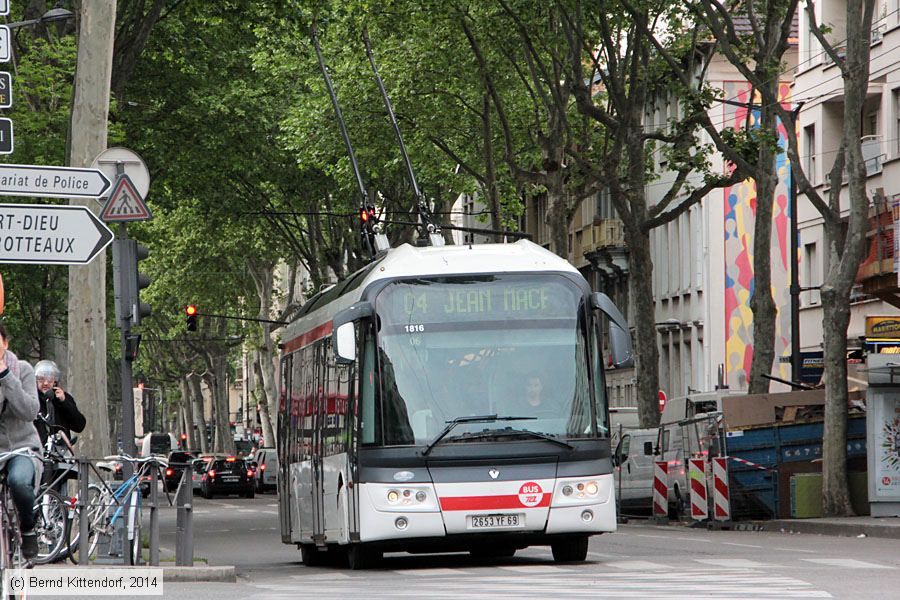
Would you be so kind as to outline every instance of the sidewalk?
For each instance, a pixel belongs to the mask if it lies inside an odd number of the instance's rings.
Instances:
[[[765,521],[753,521],[757,529],[763,531],[806,533],[846,537],[857,537],[863,534],[868,537],[891,538],[900,539],[900,517],[883,517],[879,518],[867,516],[859,517],[829,518],[794,519],[788,519]]]

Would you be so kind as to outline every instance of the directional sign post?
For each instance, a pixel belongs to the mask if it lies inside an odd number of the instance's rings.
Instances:
[[[47,264],[61,265],[72,264],[87,264],[113,240],[113,232],[86,207],[62,205],[58,206],[48,205],[0,204],[0,263]]]
[[[22,196],[76,198],[95,198],[103,196],[111,186],[110,180],[98,169],[46,166],[3,164],[0,168],[0,196]]]

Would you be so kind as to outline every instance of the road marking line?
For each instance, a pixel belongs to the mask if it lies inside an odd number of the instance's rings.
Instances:
[[[755,548],[760,549],[764,546],[746,544],[727,542],[720,542],[724,545],[736,546],[741,547]]]
[[[861,561],[860,560],[836,558],[817,558],[813,559],[800,559],[806,562],[845,568],[860,569],[893,569],[894,567]]]
[[[818,554],[818,552],[816,551],[802,549],[784,548],[779,548],[777,547],[772,549],[775,550],[796,553],[805,553]]]
[[[633,561],[616,561],[602,563],[606,566],[621,569],[640,571],[664,570],[673,569],[676,567],[648,561],[637,560]]]
[[[678,540],[687,541],[705,543],[712,543],[712,540],[705,539],[701,538],[681,537],[674,538]]]
[[[498,568],[503,570],[524,573],[536,574],[547,573],[555,573],[570,572],[571,570],[555,566],[547,565],[529,565],[525,566],[502,566]]]
[[[654,535],[644,534],[632,534],[636,537],[650,538],[657,539],[669,539],[669,536]]]
[[[404,576],[411,575],[422,577],[433,576],[452,576],[457,577],[461,575],[469,575],[469,573],[461,569],[443,568],[427,568],[423,569],[395,570],[393,572]]]
[[[770,567],[770,565],[747,559],[693,559],[697,562],[709,565],[732,568],[761,568]]]

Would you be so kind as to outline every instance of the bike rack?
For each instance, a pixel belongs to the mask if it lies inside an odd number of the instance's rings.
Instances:
[[[183,471],[182,477],[175,495],[176,517],[176,565],[181,566],[193,566],[192,487],[192,467],[189,462]],[[153,481],[150,486],[149,500],[146,505],[149,510],[149,566],[159,566],[159,493],[157,484],[160,466],[158,462],[153,462],[151,470]],[[105,548],[106,556],[95,559],[94,563],[119,564],[131,565],[128,549],[126,518],[116,520],[116,529],[113,535],[98,543],[98,548]],[[82,515],[86,514],[89,489],[89,474],[92,469],[100,476],[93,464],[96,460],[80,456],[76,460],[78,471],[79,500],[77,505]],[[79,544],[86,548],[89,535],[89,519],[82,517],[79,521]],[[78,565],[91,565],[89,552],[79,552]],[[139,565],[143,563],[142,553],[134,564]],[[126,498],[122,501],[126,503],[130,500]]]

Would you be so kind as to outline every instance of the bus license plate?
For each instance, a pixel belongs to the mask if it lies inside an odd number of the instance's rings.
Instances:
[[[522,515],[516,514],[499,514],[497,515],[474,515],[470,516],[471,522],[471,528],[512,528],[520,526]]]

